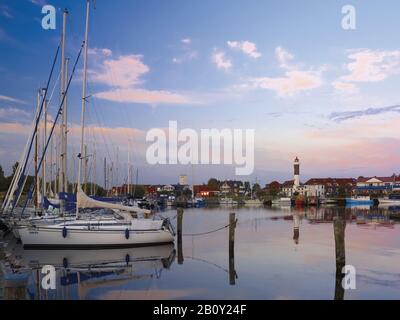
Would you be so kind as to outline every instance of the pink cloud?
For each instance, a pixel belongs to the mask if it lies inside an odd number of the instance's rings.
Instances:
[[[90,78],[94,82],[105,84],[109,86],[125,88],[136,85],[140,83],[140,77],[145,74],[150,70],[148,66],[144,64],[141,60],[143,56],[137,55],[130,55],[128,56],[121,56],[116,59],[109,59],[104,61],[100,69],[96,71],[91,71]]]
[[[229,71],[231,69],[232,65],[232,63],[230,59],[226,57],[226,55],[223,51],[217,50],[215,49],[212,55],[212,62],[216,65],[218,69],[225,71]]]
[[[178,93],[165,90],[150,90],[139,87],[143,82],[142,77],[151,70],[142,60],[144,56],[138,55],[124,55],[120,56],[116,59],[112,58],[112,52],[108,49],[96,49],[95,52],[101,52],[104,58],[99,67],[90,71],[90,79],[94,82],[108,86],[110,89],[95,93],[94,96],[100,99],[123,103],[165,104],[185,104],[194,103],[189,98]]]
[[[133,103],[156,104],[187,104],[194,103],[185,96],[167,91],[157,90],[153,90],[122,88],[96,93],[95,97],[106,100],[118,102]]]
[[[29,131],[30,133],[30,125],[26,125],[19,123],[11,123],[3,122],[1,123],[0,124],[0,133],[4,134],[8,134],[27,135]]]
[[[361,49],[357,50],[352,50],[348,58],[354,61],[347,64],[346,67],[351,74],[341,77],[342,80],[350,82],[375,82],[384,80],[391,75],[400,73],[400,50],[390,51],[374,51],[367,49]]]
[[[287,96],[291,96],[298,93],[302,91],[314,89],[319,87],[322,85],[322,81],[318,73],[313,71],[306,71],[294,70],[285,72],[285,77],[278,77],[274,78],[270,77],[265,77],[253,78],[249,81],[256,87],[275,91],[278,95],[283,97]]]
[[[228,46],[231,48],[240,50],[247,55],[253,58],[257,58],[261,57],[261,53],[258,52],[255,43],[251,42],[246,40],[247,41],[227,41]]]

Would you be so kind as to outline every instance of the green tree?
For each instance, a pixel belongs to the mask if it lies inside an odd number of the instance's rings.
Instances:
[[[210,178],[208,181],[207,185],[210,190],[214,191],[219,190],[220,186],[220,181],[214,178]]]
[[[347,197],[346,196],[346,190],[343,186],[339,186],[338,191],[337,190],[338,197],[343,198]]]
[[[256,194],[261,191],[261,188],[259,184],[257,183],[256,182],[253,186],[252,190],[253,194]]]
[[[145,193],[145,189],[144,186],[140,185],[136,185],[136,187],[134,187],[135,192],[134,195],[135,198],[140,198],[144,197]]]
[[[0,166],[0,191],[6,191],[7,187],[7,182],[6,178],[4,174],[4,171],[1,165]]]
[[[19,162],[15,162],[15,163],[12,168],[12,175],[13,177],[19,165]]]

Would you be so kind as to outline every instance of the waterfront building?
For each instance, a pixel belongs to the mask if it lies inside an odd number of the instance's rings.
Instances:
[[[220,191],[223,196],[229,195],[236,196],[241,196],[245,195],[246,191],[245,185],[244,185],[242,181],[229,180],[225,180],[222,184],[220,188]]]
[[[218,196],[220,192],[219,190],[213,190],[207,185],[193,185],[195,196],[204,198]]]
[[[281,190],[284,195],[290,197],[294,194],[294,180],[287,180],[289,181],[285,181],[282,185],[282,189]]]
[[[394,192],[400,192],[400,176],[393,175],[389,177],[376,177],[378,176],[370,177],[363,177],[361,176],[357,179],[356,184],[355,193],[361,195],[365,194],[384,195]]]
[[[173,192],[175,189],[176,188],[172,185],[166,185],[162,187],[161,190],[161,191],[168,192]]]
[[[353,178],[310,178],[305,184],[308,186],[319,186],[316,191],[320,191],[322,195],[329,197],[335,197],[343,195],[347,195],[351,194],[351,193],[354,188],[356,184],[356,180]]]

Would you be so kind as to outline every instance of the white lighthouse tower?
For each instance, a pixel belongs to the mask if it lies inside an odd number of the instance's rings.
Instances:
[[[294,189],[298,189],[298,188],[300,185],[300,163],[298,158],[297,155],[294,161]]]

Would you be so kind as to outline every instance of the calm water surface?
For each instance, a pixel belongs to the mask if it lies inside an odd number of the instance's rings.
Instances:
[[[307,209],[285,208],[220,208],[186,209],[183,218],[182,250],[178,250],[178,244],[144,248],[96,250],[24,250],[10,239],[0,255],[0,298],[11,299],[240,299],[400,299],[400,226],[391,218],[398,212],[386,209],[354,208],[311,208]],[[40,288],[41,276],[40,269],[45,264],[55,265],[57,272],[57,289],[46,291]],[[340,284],[342,279],[340,271],[345,263],[356,267],[356,290],[343,290]],[[228,224],[230,212],[235,212],[238,222],[235,231],[234,254],[229,256],[228,228],[202,235],[197,234],[217,229]],[[176,223],[176,211],[162,212]]]

